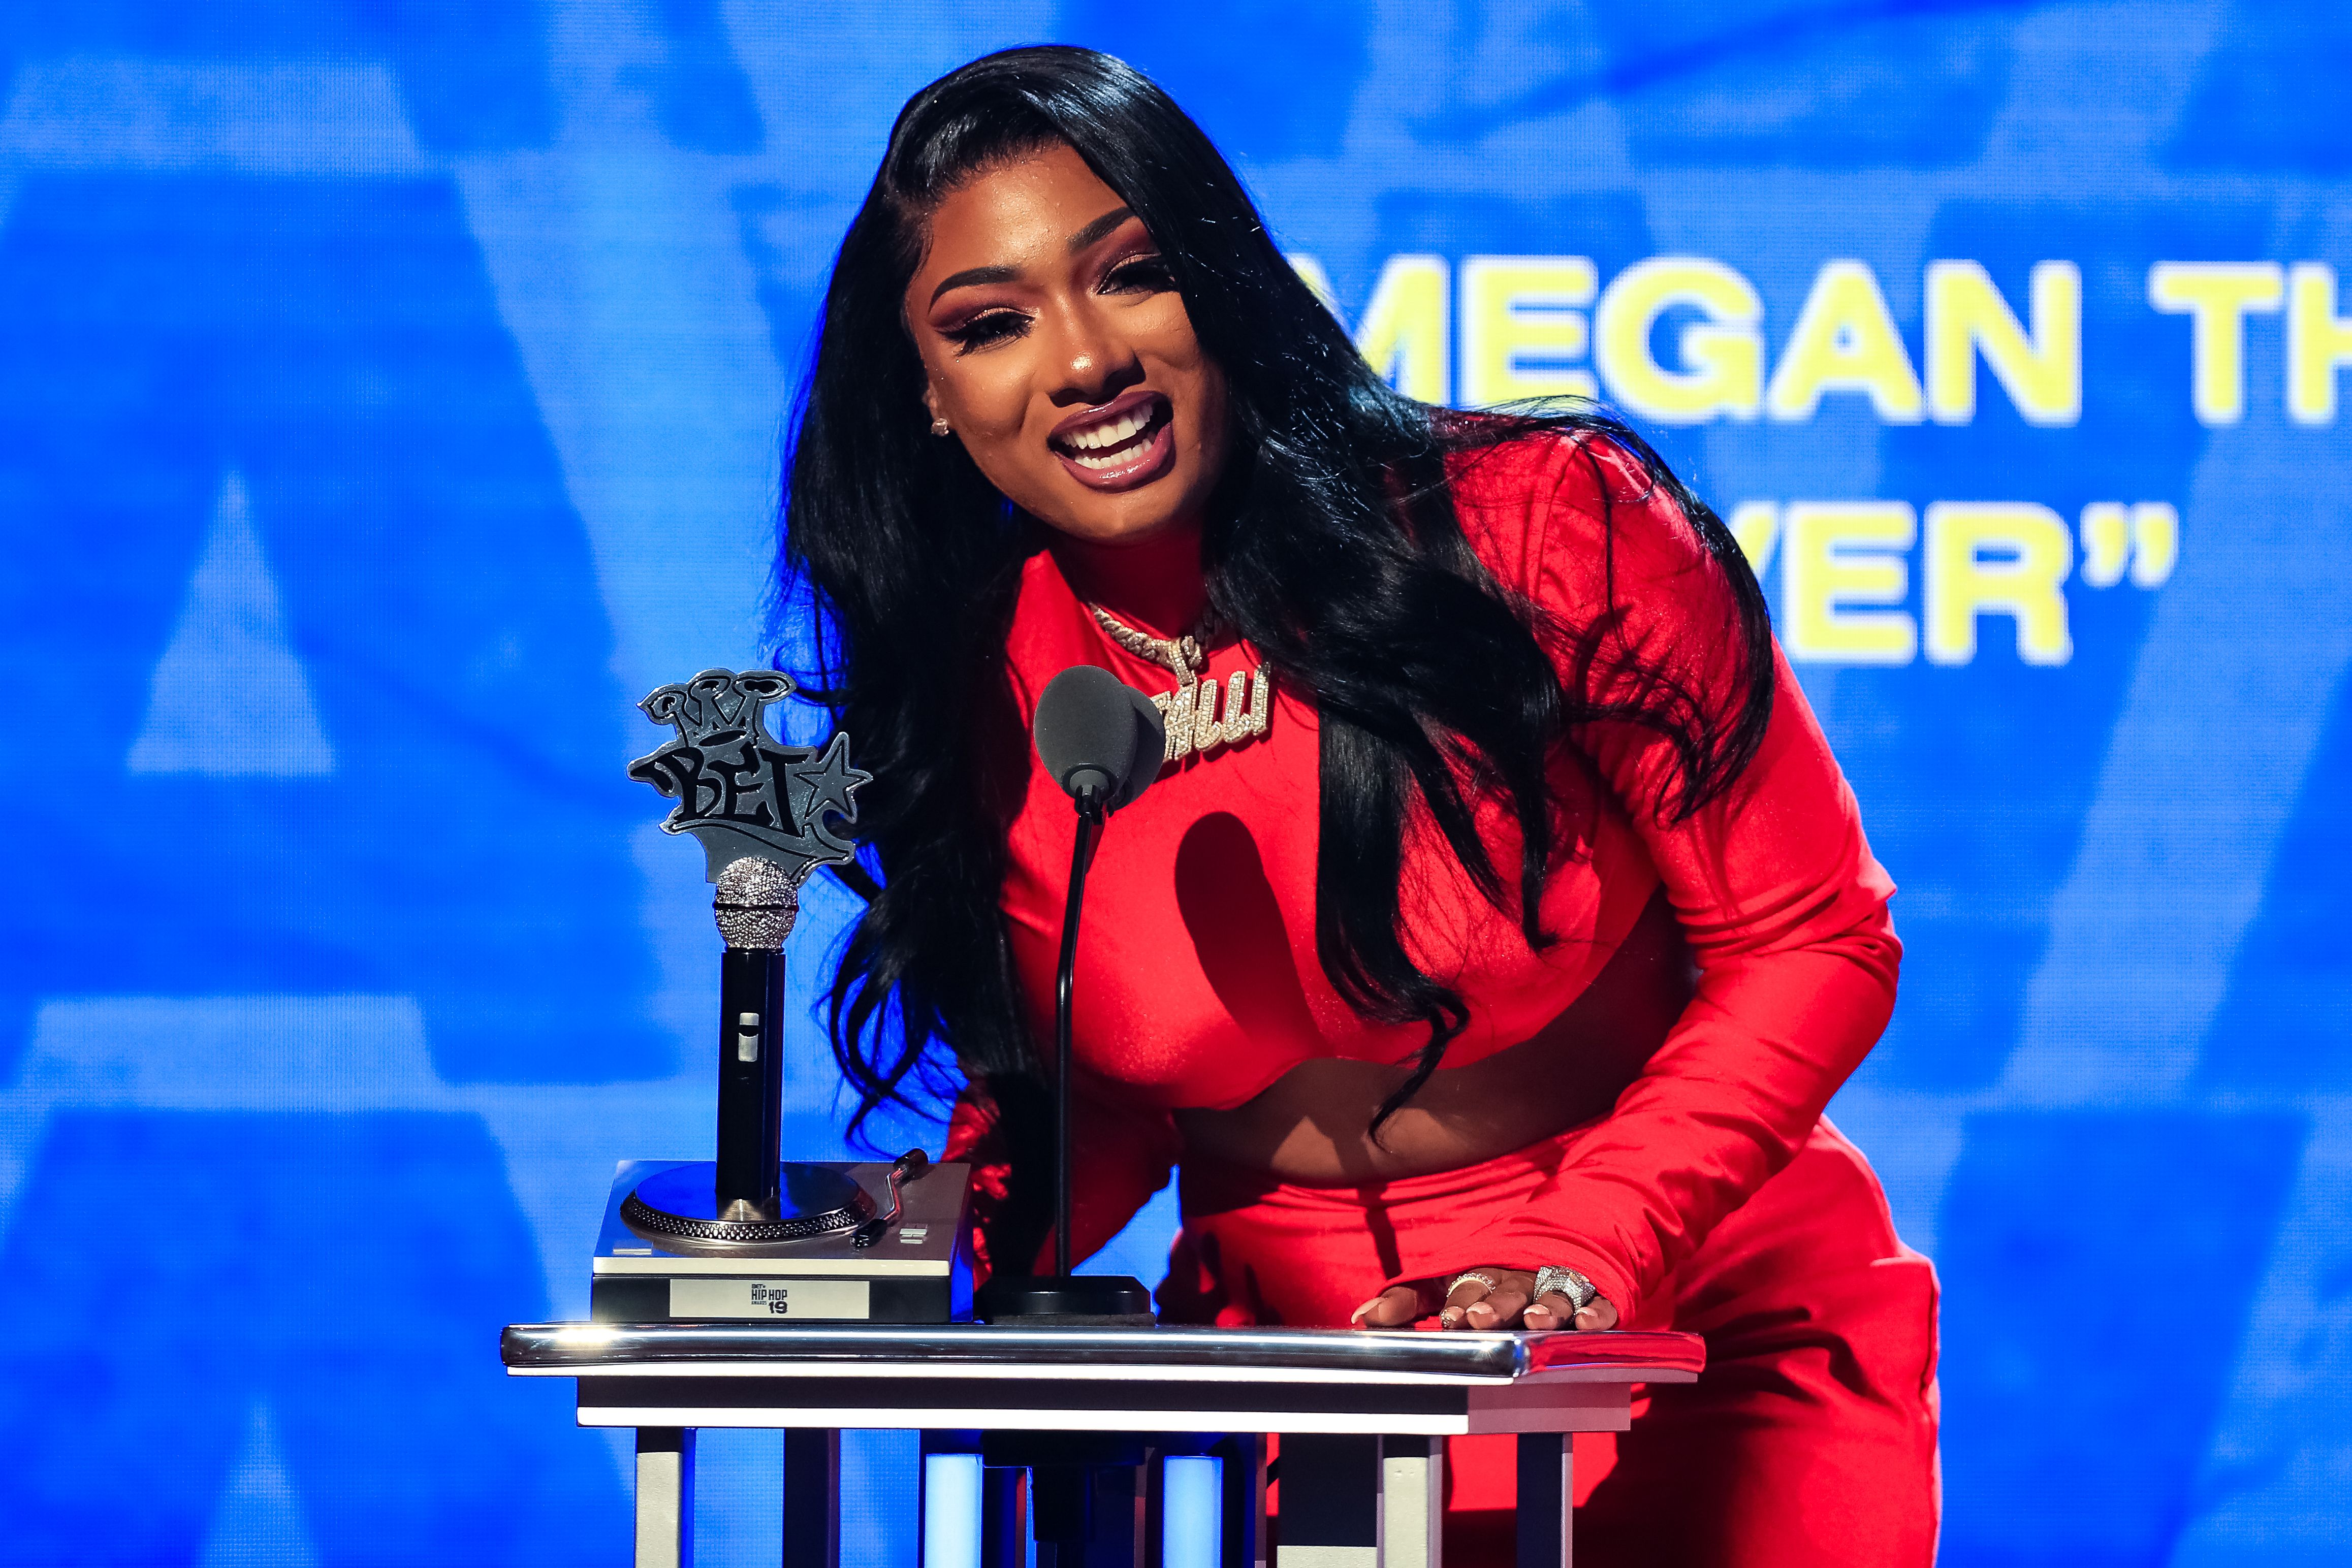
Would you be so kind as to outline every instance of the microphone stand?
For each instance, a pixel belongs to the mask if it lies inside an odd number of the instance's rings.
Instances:
[[[1108,808],[1103,788],[1089,781],[1076,789],[1076,826],[1055,982],[1055,1082],[1054,1275],[1045,1277],[993,1275],[976,1295],[976,1314],[992,1322],[1010,1322],[1149,1325],[1155,1322],[1149,1291],[1131,1276],[1076,1276],[1072,1273],[1072,1020],[1076,965],[1086,878],[1104,829]]]
[[[1055,1272],[1059,1277],[1071,1277],[1072,1153],[1070,1120],[1073,1002],[1076,961],[1086,878],[1103,830],[1106,814],[1098,788],[1087,783],[1076,795],[1076,826],[1055,981]]]

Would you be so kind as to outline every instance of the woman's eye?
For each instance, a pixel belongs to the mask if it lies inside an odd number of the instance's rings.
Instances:
[[[1130,259],[1115,266],[1106,276],[1103,286],[1104,292],[1157,292],[1174,287],[1171,273],[1164,258],[1158,256],[1148,256]]]
[[[1028,318],[1015,311],[1004,310],[985,313],[948,330],[944,335],[958,344],[960,352],[968,353],[1022,335],[1027,328]]]

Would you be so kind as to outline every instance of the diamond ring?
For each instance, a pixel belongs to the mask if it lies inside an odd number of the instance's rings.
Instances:
[[[1558,1294],[1571,1302],[1571,1319],[1599,1297],[1598,1288],[1586,1276],[1577,1270],[1557,1266],[1546,1266],[1538,1270],[1532,1289],[1532,1300],[1539,1300],[1547,1294]]]

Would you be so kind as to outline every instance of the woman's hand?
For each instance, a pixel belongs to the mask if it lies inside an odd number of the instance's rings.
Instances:
[[[1486,1267],[1450,1278],[1455,1281],[1449,1295],[1446,1277],[1429,1279],[1391,1288],[1357,1309],[1350,1323],[1362,1329],[1400,1328],[1434,1313],[1443,1328],[1489,1332],[1521,1327],[1532,1330],[1576,1329],[1592,1331],[1613,1329],[1620,1319],[1616,1309],[1605,1298],[1596,1297],[1579,1312],[1566,1296],[1555,1291],[1530,1301],[1536,1276],[1531,1271]]]

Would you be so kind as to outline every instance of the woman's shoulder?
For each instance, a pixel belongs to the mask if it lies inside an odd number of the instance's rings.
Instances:
[[[1488,440],[1476,440],[1448,456],[1447,472],[1454,509],[1473,549],[1500,580],[1538,600],[1558,597],[1567,581],[1605,570],[1678,573],[1706,561],[1711,554],[1678,500],[1638,453],[1603,429],[1544,427]]]

